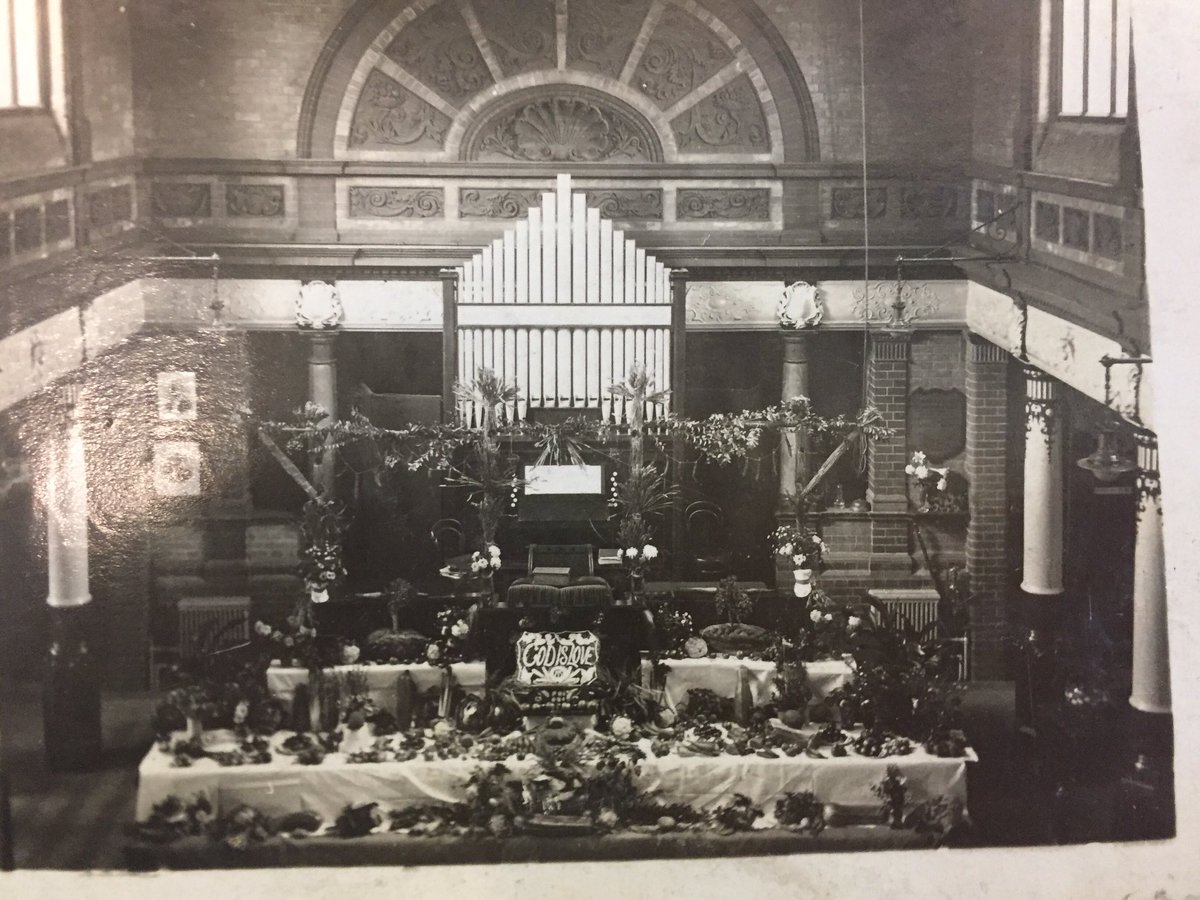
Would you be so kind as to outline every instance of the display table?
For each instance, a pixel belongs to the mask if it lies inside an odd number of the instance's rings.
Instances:
[[[326,669],[326,674],[336,676],[355,671],[363,672],[367,679],[371,699],[381,708],[396,712],[396,685],[398,676],[403,672],[410,673],[419,694],[440,685],[443,669],[429,664],[371,664],[358,666],[339,666]],[[307,669],[271,666],[267,671],[267,685],[271,694],[290,705],[298,685],[307,684],[309,674]],[[486,683],[485,664],[480,661],[452,664],[451,669],[460,686],[469,694],[483,695]]]
[[[172,766],[172,756],[153,746],[140,765],[136,815],[139,821],[148,817],[154,805],[173,794],[185,800],[204,792],[218,814],[244,802],[273,817],[305,809],[320,813],[328,824],[350,803],[377,802],[385,809],[462,801],[469,776],[478,768],[492,764],[468,758],[349,763],[341,753],[328,754],[319,765],[305,765],[277,751],[270,763],[224,767],[208,757],[182,768]],[[888,765],[897,765],[907,780],[909,801],[913,803],[943,795],[967,803],[967,763],[976,757],[936,758],[918,747],[912,754],[881,759],[851,755],[843,758],[816,759],[805,756],[766,758],[756,755],[683,756],[674,751],[660,758],[650,754],[649,741],[642,741],[646,755],[635,781],[644,790],[657,790],[663,802],[685,802],[699,809],[717,807],[739,793],[763,807],[789,792],[812,791],[822,802],[834,803],[848,812],[872,817],[881,803],[870,789],[883,779]],[[503,763],[518,776],[537,763],[532,753],[508,757]],[[270,742],[277,749],[290,732],[278,732]]]
[[[667,700],[673,708],[682,703],[688,690],[693,688],[710,690],[722,697],[734,697],[739,669],[744,667],[750,672],[750,687],[754,705],[766,704],[770,699],[770,690],[775,669],[774,663],[769,661],[728,657],[704,658],[695,659],[664,659],[660,662],[668,668],[665,687]],[[853,678],[853,673],[848,664],[841,660],[819,660],[804,664],[813,700],[821,700]],[[649,684],[652,665],[650,658],[642,661],[642,684]]]

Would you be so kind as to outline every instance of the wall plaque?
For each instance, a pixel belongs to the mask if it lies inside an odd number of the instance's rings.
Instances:
[[[909,442],[911,447],[925,451],[932,463],[939,464],[962,453],[965,448],[966,414],[964,393],[956,389],[934,389],[920,388],[911,392],[909,399]]]

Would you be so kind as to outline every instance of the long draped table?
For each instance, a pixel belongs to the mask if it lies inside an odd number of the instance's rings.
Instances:
[[[378,802],[385,809],[461,801],[471,773],[492,763],[471,759],[426,760],[421,758],[401,762],[349,763],[342,753],[329,754],[319,765],[305,765],[276,751],[270,763],[225,767],[206,757],[182,768],[172,766],[172,756],[153,746],[140,765],[136,816],[145,820],[154,805],[172,794],[186,800],[204,792],[218,813],[244,802],[271,816],[312,809],[331,823],[349,803]],[[879,758],[852,756],[819,760],[805,756],[766,758],[756,755],[683,756],[675,752],[658,758],[650,753],[648,740],[636,783],[645,790],[656,790],[665,802],[686,802],[698,808],[711,808],[728,802],[738,792],[764,808],[787,792],[812,791],[820,801],[834,803],[850,813],[870,816],[881,804],[870,788],[883,778],[888,765],[897,765],[907,780],[909,801],[913,803],[943,795],[967,803],[967,763],[976,757],[938,758],[918,747],[910,755]],[[523,759],[511,755],[503,763],[519,774],[537,763],[531,753]],[[289,732],[278,732],[271,741],[276,748]]]

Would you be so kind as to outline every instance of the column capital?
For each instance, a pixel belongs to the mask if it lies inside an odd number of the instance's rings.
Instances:
[[[689,272],[687,268],[679,267],[681,268],[671,268],[669,272],[669,278],[672,283],[686,283],[689,275]]]
[[[968,336],[968,361],[975,364],[987,364],[1006,365],[1010,356],[1007,350],[972,332]]]
[[[303,332],[306,336],[309,348],[309,355],[308,362],[312,365],[331,365],[335,363],[334,348],[338,332],[331,330],[309,331],[307,330]]]
[[[809,360],[808,356],[810,344],[809,338],[810,334],[807,330],[793,329],[780,329],[784,352],[783,360],[785,364],[806,364]]]
[[[870,333],[870,347],[871,357],[876,360],[899,361],[909,361],[909,350],[912,339],[912,331],[902,330],[888,331],[874,331]]]
[[[1134,433],[1136,448],[1137,474],[1136,483],[1139,518],[1151,504],[1157,505],[1161,495],[1161,481],[1159,467],[1158,441],[1156,433],[1144,428],[1137,428]]]

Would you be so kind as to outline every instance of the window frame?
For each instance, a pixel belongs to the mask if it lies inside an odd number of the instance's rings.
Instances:
[[[10,106],[0,106],[0,118],[44,114],[52,112],[53,99],[51,82],[53,77],[50,58],[49,0],[34,0],[34,12],[36,17],[37,39],[38,101],[36,105],[22,105],[15,103]],[[8,4],[10,53],[9,63],[12,88],[16,96],[18,79],[15,40],[15,4],[18,0],[9,0]]]
[[[1133,40],[1130,32],[1127,55],[1128,73],[1124,83],[1126,94],[1126,111],[1122,114],[1116,114],[1118,70],[1117,61],[1119,57],[1117,36],[1118,0],[1107,0],[1112,5],[1112,42],[1110,52],[1111,56],[1109,68],[1109,103],[1111,112],[1107,115],[1071,114],[1062,112],[1064,17],[1064,0],[1051,0],[1051,34],[1050,99],[1054,119],[1067,122],[1123,124],[1130,118],[1129,103],[1133,90]],[[1091,27],[1085,27],[1083,40],[1082,75],[1082,106],[1085,111],[1088,106],[1089,32]],[[1084,23],[1090,22],[1090,4],[1097,0],[1082,0],[1084,7]],[[1132,14],[1127,26],[1132,31]]]

